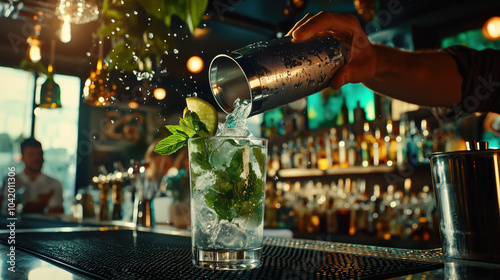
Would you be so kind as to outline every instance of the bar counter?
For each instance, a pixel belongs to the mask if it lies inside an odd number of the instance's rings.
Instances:
[[[292,238],[288,236],[282,237],[271,231],[265,231],[264,250],[261,267],[253,270],[237,271],[213,271],[193,267],[191,263],[191,244],[189,230],[182,230],[167,226],[157,226],[153,228],[135,227],[131,224],[107,222],[93,223],[84,223],[60,217],[25,216],[10,220],[3,216],[6,226],[15,221],[15,231],[8,228],[0,231],[0,255],[4,257],[0,269],[1,279],[48,279],[49,275],[51,280],[62,279],[496,279],[500,273],[500,265],[465,261],[444,259],[440,249],[422,250],[414,250]],[[13,250],[16,258],[11,258]]]

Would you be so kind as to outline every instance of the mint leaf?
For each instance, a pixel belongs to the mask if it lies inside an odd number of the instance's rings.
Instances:
[[[163,155],[167,154],[171,154],[175,152],[186,145],[188,137],[185,134],[181,133],[176,133],[165,138],[160,141],[159,141],[154,150],[157,153]]]
[[[238,149],[233,156],[229,167],[227,171],[230,177],[233,181],[237,181],[240,176],[243,172],[243,155],[244,149],[242,148],[243,149]]]
[[[172,134],[183,133],[185,134],[190,138],[194,137],[196,135],[196,131],[194,129],[187,127],[179,125],[167,125],[166,127]]]
[[[198,115],[194,112],[190,111],[188,111],[185,116],[185,118],[180,120],[180,126],[188,128],[193,130],[201,137],[210,135],[209,134],[209,132],[205,124],[200,120]]]
[[[266,154],[264,154],[261,148],[255,147],[251,150],[253,151],[254,158],[255,157],[260,168],[261,173],[264,174],[265,174],[266,164]]]
[[[191,138],[208,136],[209,134],[208,130],[203,122],[201,121],[196,113],[188,110],[184,118],[180,118],[179,125],[167,125],[166,128],[173,134],[158,142],[154,150],[157,154],[166,155],[172,154],[181,148],[187,145],[187,139]]]

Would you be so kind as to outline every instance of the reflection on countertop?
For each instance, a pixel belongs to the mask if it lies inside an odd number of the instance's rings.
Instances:
[[[50,280],[81,280],[88,279],[74,272],[70,272],[43,260],[36,256],[17,249],[15,252],[15,265],[13,269],[9,270],[11,264],[7,261],[2,261],[0,267],[0,279],[17,280],[45,280],[50,275]],[[8,246],[0,245],[0,255],[5,256],[10,253],[10,249]]]

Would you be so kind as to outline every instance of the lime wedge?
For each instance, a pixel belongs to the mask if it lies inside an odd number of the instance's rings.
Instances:
[[[216,133],[218,125],[218,115],[216,110],[211,104],[204,100],[196,97],[187,97],[186,100],[188,110],[196,113],[200,119],[205,125],[209,131],[209,134],[213,136]]]

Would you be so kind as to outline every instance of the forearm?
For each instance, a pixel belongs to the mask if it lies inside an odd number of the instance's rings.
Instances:
[[[416,104],[426,106],[451,106],[461,101],[462,94],[461,92],[462,82],[462,78],[458,71],[456,64],[452,57],[446,54],[433,51],[431,52],[407,52],[383,46],[375,45],[373,47],[376,58],[376,72],[374,77],[368,79],[363,82],[364,85],[378,93],[397,99]]]

